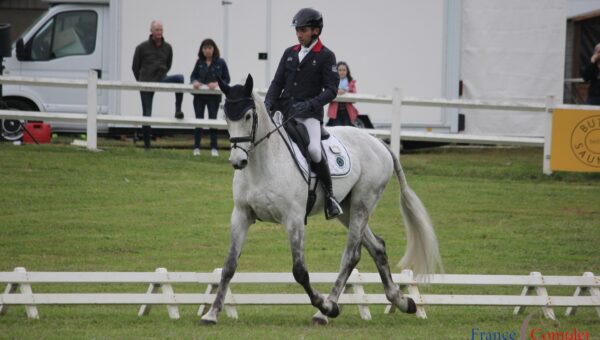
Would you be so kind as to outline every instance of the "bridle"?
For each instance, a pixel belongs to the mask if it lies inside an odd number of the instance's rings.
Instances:
[[[293,118],[293,114],[286,118],[279,126],[274,122],[272,116],[269,114],[270,119],[276,127],[260,138],[256,141],[256,132],[258,124],[258,115],[256,111],[256,106],[252,97],[244,97],[236,99],[226,99],[224,107],[225,115],[228,117],[235,117],[228,114],[228,104],[232,105],[237,104],[245,100],[249,100],[252,104],[247,106],[239,112],[247,112],[251,107],[252,111],[252,127],[250,135],[241,137],[231,137],[229,140],[231,144],[231,149],[239,149],[245,152],[246,156],[262,142],[270,137],[274,133],[284,126],[286,122]],[[246,149],[238,144],[241,143],[250,143],[250,146]],[[240,117],[234,120],[239,120],[242,118]],[[235,119],[229,118],[233,120]]]
[[[248,157],[248,153],[256,146],[255,139],[256,131],[258,123],[258,120],[255,103],[252,97],[244,97],[236,99],[226,99],[224,106],[225,115],[233,121],[242,119],[242,116],[235,120],[236,116],[230,113],[228,107],[232,105],[238,104],[244,101],[249,101],[252,103],[249,105],[244,107],[240,112],[247,112],[251,107],[252,111],[252,128],[251,132],[249,136],[237,137],[232,137],[229,139],[231,144],[231,148],[234,149],[238,148],[246,153]],[[247,149],[237,144],[239,143],[245,143],[250,142],[250,147]]]

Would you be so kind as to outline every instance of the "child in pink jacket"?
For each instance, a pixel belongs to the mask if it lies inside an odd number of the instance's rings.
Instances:
[[[333,101],[329,104],[328,113],[329,120],[327,124],[329,126],[353,126],[358,116],[358,112],[352,103],[340,103]],[[339,74],[340,80],[338,88],[338,96],[348,92],[352,93],[356,93],[356,82],[352,77],[347,62],[341,61],[337,63],[337,69]]]

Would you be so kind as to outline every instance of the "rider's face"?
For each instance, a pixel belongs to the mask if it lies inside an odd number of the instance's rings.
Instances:
[[[299,43],[303,46],[308,46],[311,44],[312,40],[312,36],[318,34],[318,28],[306,27],[297,27],[296,29],[296,33]]]

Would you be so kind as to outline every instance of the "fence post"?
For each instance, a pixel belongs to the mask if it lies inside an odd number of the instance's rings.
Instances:
[[[20,294],[33,295],[32,291],[31,286],[28,282],[14,283],[8,283],[4,291],[4,294],[13,294],[20,290]],[[39,314],[36,305],[25,305],[25,307],[28,318],[33,319],[39,319]],[[19,273],[23,275],[27,275],[26,269],[23,267],[16,267],[13,272]],[[0,304],[0,315],[6,314],[9,305]]]
[[[392,100],[392,109],[391,132],[390,136],[391,140],[390,143],[391,149],[398,158],[400,157],[400,152],[401,118],[402,96],[402,91],[398,88],[394,88]]]
[[[576,289],[573,295],[574,297],[582,295],[587,292],[590,296],[600,297],[600,290],[596,287],[588,287],[585,286],[581,287],[576,287]],[[572,307],[568,307],[565,312],[565,316],[567,316],[574,315],[578,307],[574,306]],[[593,273],[591,272],[585,272],[584,274],[583,272],[583,277],[589,277],[593,278],[595,277]],[[597,313],[600,318],[600,307],[595,307]]]
[[[370,311],[368,305],[364,304],[359,304],[358,307],[359,313],[362,319],[365,320],[370,320],[372,319]],[[352,289],[355,294],[363,297],[365,296],[365,293],[364,288],[362,284],[351,284]],[[351,274],[358,276],[359,280],[362,281],[360,275],[359,271],[355,268],[354,268]],[[346,289],[348,288],[347,286]]]
[[[544,145],[543,172],[546,175],[551,175],[552,173],[550,166],[551,151],[552,133],[553,108],[554,104],[554,96],[548,95],[546,98],[544,119],[545,123]]]
[[[171,283],[168,282],[168,272],[166,268],[157,268],[154,273],[164,274],[167,279],[167,282],[159,283],[150,283],[146,294],[153,294],[158,293],[159,289],[161,290],[164,295],[170,298],[174,297],[174,292]],[[178,307],[176,304],[167,304],[167,310],[170,318],[175,320],[180,318]],[[146,304],[141,306],[138,312],[138,316],[148,315],[152,306]]]
[[[529,295],[534,292],[539,296],[543,296],[548,298],[547,287],[537,284],[533,286],[525,286],[522,291],[521,296],[525,296]],[[554,310],[550,307],[545,307],[545,305],[542,309],[544,316],[549,319],[556,320]],[[543,282],[543,275],[539,272],[531,272],[530,275],[533,278],[539,279],[540,282]],[[525,308],[523,306],[516,306],[513,312],[514,315],[521,314]]]
[[[95,70],[90,70],[88,74],[87,102],[88,106],[87,119],[87,149],[92,150],[97,150],[97,87],[98,75]]]

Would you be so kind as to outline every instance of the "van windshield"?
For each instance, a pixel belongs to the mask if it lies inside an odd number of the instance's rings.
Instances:
[[[29,33],[34,26],[43,18],[45,17],[49,10],[49,9],[39,15],[23,32],[12,44],[12,49],[14,49],[17,41],[21,38],[22,38]]]

